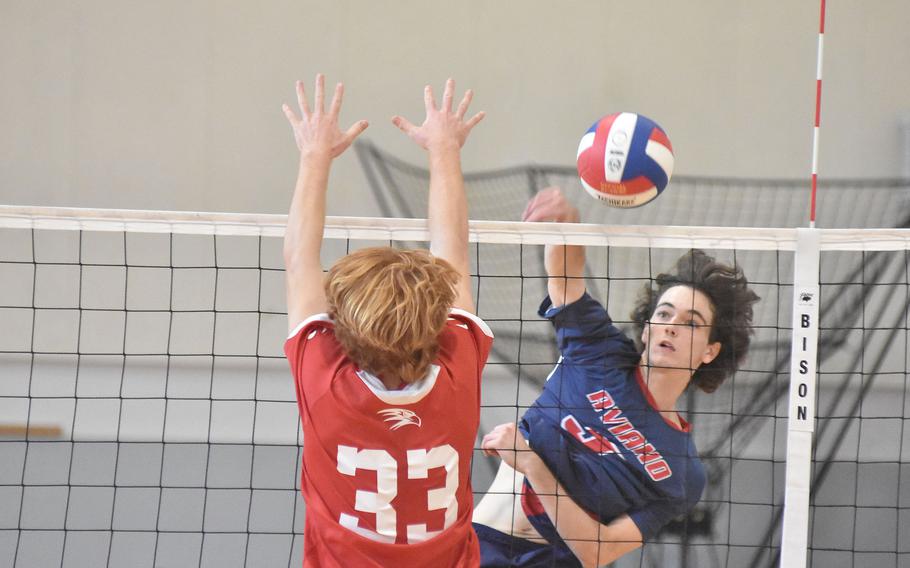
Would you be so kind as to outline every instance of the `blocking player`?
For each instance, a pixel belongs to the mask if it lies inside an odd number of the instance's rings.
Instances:
[[[324,77],[317,75],[314,106],[310,108],[301,82],[296,83],[301,116],[284,106],[300,152],[300,170],[289,214],[284,249],[286,267],[289,337],[284,348],[294,377],[304,436],[301,488],[307,506],[304,533],[304,564],[315,567],[470,566],[479,562],[479,546],[470,524],[473,500],[469,477],[472,452],[479,422],[480,378],[493,338],[485,323],[475,316],[469,278],[467,207],[460,164],[460,149],[483,113],[464,119],[472,97],[468,90],[457,109],[452,108],[454,82],[448,80],[440,109],[429,86],[425,90],[426,119],[419,127],[398,116],[392,121],[428,152],[430,164],[429,226],[432,252],[378,248],[359,250],[339,260],[324,279],[320,259],[328,176],[333,159],[343,153],[368,124],[360,120],[343,133],[337,126],[344,88],[338,84],[328,113],[323,107]]]
[[[475,512],[475,527],[481,540],[482,566],[602,566],[641,546],[673,518],[690,510],[701,497],[706,478],[687,423],[675,410],[679,398],[690,384],[711,393],[744,361],[750,341],[753,303],[759,299],[740,270],[721,264],[698,249],[681,257],[671,273],[658,275],[655,288],[646,287],[632,313],[644,349],[640,349],[616,327],[602,305],[585,293],[583,249],[579,246],[547,246],[548,294],[539,313],[554,323],[561,356],[541,394],[519,423],[500,424],[483,438],[482,448],[503,460],[495,481]],[[527,221],[578,222],[578,213],[557,188],[548,188],[530,200],[523,217]]]

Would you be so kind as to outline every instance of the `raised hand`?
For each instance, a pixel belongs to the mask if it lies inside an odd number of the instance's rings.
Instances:
[[[549,187],[542,190],[531,198],[522,215],[522,221],[541,222],[579,222],[579,210],[567,200],[559,187]]]
[[[296,84],[298,103],[301,116],[299,116],[285,103],[282,108],[293,129],[296,143],[301,154],[312,154],[323,153],[332,158],[339,156],[351,145],[355,138],[367,128],[368,123],[365,119],[355,123],[344,132],[339,129],[338,122],[343,96],[344,88],[342,82],[336,85],[329,111],[325,113],[324,102],[324,75],[318,74],[315,80],[315,93],[314,106],[312,111],[307,100],[303,82],[298,80]]]
[[[437,104],[431,86],[427,85],[424,90],[424,96],[426,112],[426,119],[420,126],[416,126],[405,118],[397,115],[392,118],[392,122],[396,126],[423,148],[430,151],[454,145],[456,149],[462,147],[474,126],[484,118],[485,114],[482,110],[469,119],[465,120],[466,113],[473,97],[473,91],[467,90],[457,108],[453,111],[452,106],[455,86],[454,79],[447,79],[441,107],[437,108]]]
[[[554,307],[570,304],[582,297],[586,289],[584,277],[585,260],[584,247],[576,245],[546,245],[545,250],[545,266],[548,276],[548,292]],[[557,187],[550,187],[541,191],[530,200],[522,216],[522,221],[541,222],[579,222],[579,210],[566,199],[561,189]]]

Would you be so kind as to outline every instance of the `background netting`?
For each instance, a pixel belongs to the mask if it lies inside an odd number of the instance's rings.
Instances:
[[[30,227],[0,229],[0,564],[15,566],[299,566],[304,509],[298,494],[301,443],[296,404],[282,348],[286,330],[280,237],[237,234],[230,222],[205,234],[160,233],[38,229]],[[904,566],[910,557],[907,421],[909,260],[905,248],[894,251],[829,251],[822,254],[818,421],[810,531],[811,566]],[[737,244],[735,229],[725,229],[712,255],[743,267],[762,299],[757,307],[755,344],[742,371],[714,395],[690,393],[685,408],[710,480],[702,502],[691,516],[679,520],[617,566],[772,566],[778,556],[783,495],[793,260],[790,245],[752,247],[754,235]],[[482,433],[502,421],[514,420],[536,396],[556,357],[549,325],[535,315],[545,287],[540,245],[514,244],[522,234],[502,230],[500,243],[492,233],[471,248],[479,315],[489,322],[498,339],[485,376]],[[685,241],[668,248],[616,245],[588,247],[589,287],[624,327],[637,291],[684,252]],[[544,167],[468,178],[474,218],[516,219]],[[842,188],[845,226],[859,226],[869,208],[900,222],[905,192],[897,182],[868,182],[866,209],[855,206],[857,189]],[[766,190],[750,184],[746,210],[741,200],[727,206],[738,215],[765,215],[772,202],[787,219],[800,202],[795,187],[769,184],[767,200],[750,194]],[[754,225],[714,209],[719,199],[716,192],[704,202],[664,209],[678,223],[709,209],[703,222]],[[323,257],[326,265],[354,248],[383,244],[412,244],[375,237],[327,239]],[[590,201],[585,217],[654,213],[682,188],[674,182],[668,193],[644,209],[620,213]],[[475,453],[474,491],[485,491],[497,463]],[[413,213],[420,215],[426,182],[419,169],[414,171]],[[693,187],[732,192],[738,181],[700,180]]]
[[[294,490],[299,469],[297,415],[281,350],[285,324],[280,246],[257,238],[55,231],[2,231],[2,381],[0,385],[0,421],[33,427],[48,424],[63,429],[58,439],[5,440],[0,451],[0,528],[0,564],[20,566],[147,566],[231,565],[268,566],[300,564],[292,532],[299,533],[303,514]]]
[[[805,227],[809,216],[809,181],[794,179],[753,179],[674,175],[665,192],[645,207],[633,209],[616,209],[597,203],[582,190],[575,166],[530,165],[498,170],[465,174],[471,219],[519,220],[528,198],[543,188],[553,185],[562,187],[581,209],[582,222],[615,225],[682,225],[760,227]],[[819,180],[817,226],[827,228],[907,227],[910,181],[903,179],[858,179]],[[373,193],[384,217],[426,217],[428,171],[398,159],[367,141],[360,141],[354,146]]]

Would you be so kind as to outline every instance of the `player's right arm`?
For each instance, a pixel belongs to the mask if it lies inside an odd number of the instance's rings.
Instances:
[[[465,121],[465,116],[473,96],[472,90],[467,90],[457,109],[453,109],[454,81],[450,78],[446,84],[442,105],[438,109],[431,86],[427,85],[424,92],[426,119],[422,125],[416,126],[401,116],[392,117],[394,124],[429,153],[430,181],[428,219],[432,253],[452,264],[460,276],[456,289],[455,307],[471,312],[475,312],[471,289],[468,249],[468,208],[460,159],[461,149],[472,129],[485,115],[482,111]]]
[[[343,85],[338,83],[328,113],[324,108],[324,77],[320,73],[316,78],[314,109],[309,108],[302,81],[297,81],[296,86],[300,117],[287,105],[283,105],[283,110],[293,130],[300,156],[298,176],[289,212],[283,248],[286,271],[286,285],[289,332],[309,316],[327,311],[328,307],[323,286],[323,275],[320,257],[325,218],[327,184],[332,161],[349,147],[353,141],[369,124],[364,120],[358,121],[345,132],[339,131],[338,120],[343,94]]]
[[[575,245],[546,245],[545,250],[545,266],[548,276],[548,292],[554,308],[575,302],[583,296],[586,288],[584,279],[585,257],[584,247]],[[578,222],[580,217],[577,209],[564,196],[561,189],[557,187],[550,187],[541,191],[530,200],[522,216],[523,221],[540,222]]]
[[[483,438],[481,446],[487,455],[498,455],[505,463],[524,475],[533,488],[540,502],[557,531],[573,553],[586,568],[592,568],[607,565],[642,545],[643,536],[639,528],[629,515],[625,514],[605,524],[594,518],[573,500],[542,460],[530,447],[514,422],[497,426]]]

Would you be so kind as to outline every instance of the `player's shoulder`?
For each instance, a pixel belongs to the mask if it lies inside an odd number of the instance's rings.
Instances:
[[[287,340],[302,339],[314,339],[318,334],[330,332],[334,330],[334,322],[327,313],[319,313],[308,317],[294,327],[288,335]]]
[[[315,314],[300,322],[289,334],[284,345],[284,350],[287,357],[294,358],[303,357],[306,352],[312,355],[320,354],[321,359],[334,359],[341,356],[342,352],[338,341],[335,336],[333,320],[326,314]]]
[[[465,329],[474,333],[478,332],[492,339],[494,334],[486,322],[478,316],[468,311],[457,308],[452,308],[449,313],[447,323],[447,327],[451,329]]]
[[[494,339],[493,333],[487,323],[474,314],[454,307],[449,313],[445,328],[439,338],[439,358],[444,361],[448,359],[461,359],[467,351],[476,351],[484,361],[488,355]]]

